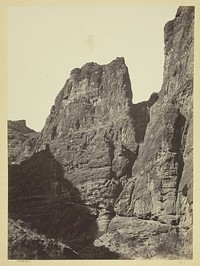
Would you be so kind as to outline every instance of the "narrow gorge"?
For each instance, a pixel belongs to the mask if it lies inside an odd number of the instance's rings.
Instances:
[[[193,81],[194,7],[179,7],[174,19],[166,23],[164,30],[165,54],[163,81],[162,87],[159,93],[153,93],[148,101],[132,104],[132,87],[127,66],[124,58],[118,57],[106,66],[95,63],[87,63],[81,68],[76,68],[71,71],[70,76],[57,96],[41,132],[37,132],[27,127],[24,120],[8,121],[8,173],[10,236],[9,256],[13,259],[35,259],[31,252],[33,245],[39,259],[148,259],[152,258],[173,259],[192,259],[192,249],[193,159],[192,155],[193,147]],[[13,230],[30,234],[32,239],[26,240],[19,248],[16,238],[14,242],[12,234]],[[53,252],[46,247],[50,244],[57,250]]]

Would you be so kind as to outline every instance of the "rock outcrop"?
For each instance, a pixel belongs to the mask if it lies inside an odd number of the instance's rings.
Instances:
[[[115,207],[116,213],[130,216],[134,215],[143,217],[147,217],[160,220],[164,222],[176,224],[180,222],[191,226],[192,218],[191,212],[192,206],[192,118],[193,108],[192,104],[193,86],[193,8],[179,8],[175,19],[169,22],[165,26],[165,54],[164,77],[162,88],[160,92],[158,101],[152,106],[150,116],[150,122],[147,127],[144,141],[140,148],[138,156],[132,170],[132,178],[128,183],[121,194]]]
[[[162,237],[170,232],[170,237],[165,240],[170,241],[184,238],[191,242],[192,215],[192,99],[193,77],[193,39],[194,7],[179,7],[175,19],[167,23],[165,27],[165,54],[164,77],[162,88],[159,94],[153,93],[148,101],[132,105],[132,89],[127,67],[123,58],[117,58],[109,64],[101,66],[95,63],[87,63],[81,68],[74,69],[57,97],[41,133],[24,132],[24,127],[17,129],[19,132],[9,146],[10,163],[16,163],[9,166],[9,210],[11,217],[18,218],[31,222],[39,231],[66,243],[80,252],[86,258],[100,258],[95,254],[104,247],[105,257],[135,258],[143,255],[130,252],[130,244],[136,240],[138,252],[143,253],[149,242],[150,247],[150,256],[156,256],[161,247],[155,243]],[[125,256],[119,251],[117,256],[114,252],[117,244],[127,241]],[[20,150],[15,140],[20,136]],[[137,232],[130,240],[130,230]],[[88,244],[89,256],[84,248]],[[152,250],[152,246],[156,246],[157,250]],[[189,250],[185,255],[191,256]],[[114,246],[109,247],[112,241]],[[112,235],[115,230],[117,235]],[[127,228],[121,226],[127,224]],[[29,138],[27,134],[32,134]]]
[[[35,143],[35,140],[38,134],[38,133],[31,129],[26,126],[26,122],[25,120],[21,120],[13,121],[9,120],[8,123],[8,160],[9,164],[13,164],[16,163],[21,160],[21,158],[29,157],[31,147],[34,147]]]
[[[62,177],[70,182],[79,192],[80,198],[76,199],[91,207],[96,209],[98,216],[97,220],[100,233],[105,232],[111,219],[115,215],[114,208],[114,204],[124,185],[131,176],[132,166],[137,156],[139,146],[139,142],[143,139],[145,130],[149,119],[149,108],[157,99],[155,94],[151,97],[149,101],[141,103],[141,105],[132,105],[132,91],[128,71],[123,58],[118,58],[107,65],[101,66],[95,63],[88,63],[80,69],[74,69],[71,73],[70,77],[61,91],[56,98],[55,103],[41,133],[36,139],[36,144],[32,150],[32,159],[46,150],[47,145],[51,154],[62,168]],[[27,166],[27,176],[31,176],[36,182],[37,172],[37,167]],[[56,173],[56,170],[52,168],[51,171],[54,179],[59,183],[61,174]],[[67,199],[72,187],[68,186],[62,194],[62,197]],[[40,157],[41,163],[46,164],[46,158]],[[24,159],[22,154],[27,154],[27,152],[23,152],[18,161]],[[9,174],[12,176],[14,166]],[[41,191],[35,195],[43,195]],[[25,193],[21,191],[18,195]],[[142,116],[138,116],[141,111]],[[21,166],[16,166],[17,170]]]

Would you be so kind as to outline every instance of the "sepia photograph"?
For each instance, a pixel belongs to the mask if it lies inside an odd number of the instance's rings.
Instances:
[[[172,1],[168,4],[141,4],[130,1],[115,1],[74,4],[72,0],[64,5],[41,6],[37,5],[10,5],[7,9],[7,168],[8,175],[7,256],[8,261],[58,260],[193,260],[193,123],[194,51],[195,5],[180,5]]]

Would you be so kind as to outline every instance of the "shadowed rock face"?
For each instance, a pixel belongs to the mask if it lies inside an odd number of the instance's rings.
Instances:
[[[77,250],[86,258],[103,258],[102,253],[96,255],[96,248],[103,249],[105,258],[118,258],[116,254],[108,252],[107,248],[113,253],[119,244],[129,243],[131,230],[137,232],[137,244],[142,246],[141,253],[145,253],[145,247],[149,244],[155,246],[159,238],[152,235],[166,234],[172,226],[176,237],[181,233],[184,237],[190,231],[192,223],[192,99],[193,77],[193,23],[194,9],[190,7],[180,7],[177,12],[175,19],[167,23],[165,27],[165,54],[164,77],[162,88],[159,94],[153,93],[148,101],[132,105],[132,93],[128,70],[123,58],[117,58],[109,64],[101,66],[95,63],[87,63],[83,67],[72,70],[69,78],[57,97],[41,133],[24,139],[21,149],[17,148],[17,152],[13,158],[14,150],[13,145],[9,146],[10,163],[16,163],[9,167],[9,210],[10,214],[30,222],[39,230],[68,244]],[[122,255],[119,249],[120,258],[135,258],[136,253],[132,254],[130,245],[126,249],[126,255]],[[82,247],[99,237],[96,242],[88,246],[89,251]],[[141,235],[146,239],[153,237],[148,243],[142,240]],[[110,249],[109,239],[116,243]],[[142,234],[138,228],[145,226]],[[14,142],[9,137],[9,144]],[[113,230],[117,232],[117,236],[113,234]],[[127,224],[127,228],[121,226]]]
[[[13,259],[38,260],[65,259],[79,259],[78,254],[72,249],[66,245],[53,239],[49,239],[42,235],[41,235],[34,231],[30,229],[28,225],[21,220],[15,221],[9,218],[8,225],[8,232],[9,230],[8,239],[8,255],[9,259]]]
[[[50,151],[48,144],[46,149],[36,153],[28,159],[17,165],[11,165],[9,169],[9,210],[13,218],[19,218],[27,222],[31,222],[33,228],[37,228],[38,233],[44,233],[50,237],[53,237],[68,243],[77,249],[89,242],[95,239],[97,233],[96,218],[97,216],[96,211],[85,205],[84,201],[80,199],[80,193],[71,183],[63,177],[63,167],[55,159],[53,155]]]

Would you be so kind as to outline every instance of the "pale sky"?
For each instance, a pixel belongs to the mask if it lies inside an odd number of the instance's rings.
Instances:
[[[177,6],[161,5],[163,6],[141,6],[120,4],[122,5],[94,6],[70,6],[55,8],[11,7],[8,11],[8,119],[14,120],[23,119],[27,120],[27,126],[37,131],[41,130],[57,95],[62,88],[72,69],[76,67],[81,67],[88,62],[96,62],[100,64],[108,64],[117,57],[123,56],[128,67],[132,85],[133,93],[133,102],[136,103],[144,100],[148,100],[152,92],[158,92],[161,88],[163,76],[164,52],[164,26],[167,21],[171,20],[175,17]]]

